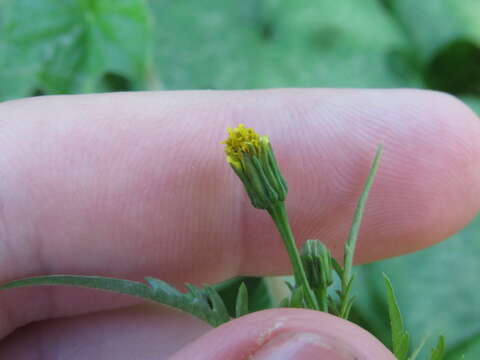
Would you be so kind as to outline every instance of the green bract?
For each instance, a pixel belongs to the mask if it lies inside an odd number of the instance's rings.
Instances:
[[[244,184],[247,193],[253,206],[260,209],[268,209],[280,202],[284,201],[288,191],[287,184],[280,172],[278,166],[272,147],[267,136],[259,136],[252,128],[246,128],[241,124],[236,128],[232,129],[228,129],[229,136],[223,143],[226,145],[225,150],[227,157],[227,161]]]

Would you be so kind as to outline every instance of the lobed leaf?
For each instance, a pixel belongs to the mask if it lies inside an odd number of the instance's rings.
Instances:
[[[230,320],[230,317],[221,298],[213,287],[207,285],[204,290],[189,284],[186,285],[189,291],[186,293],[182,293],[167,283],[158,279],[149,277],[145,278],[148,284],[136,281],[96,276],[56,275],[49,275],[15,280],[0,286],[0,290],[32,286],[75,286],[101,290],[130,295],[152,301],[181,310],[209,323],[211,326],[217,326]]]

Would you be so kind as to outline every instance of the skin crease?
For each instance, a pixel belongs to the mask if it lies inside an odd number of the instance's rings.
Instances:
[[[0,103],[0,282],[33,275],[62,273],[111,276],[138,279],[144,276],[154,276],[178,285],[186,281],[198,284],[216,282],[238,274],[267,275],[289,273],[288,258],[267,214],[251,207],[239,181],[226,164],[219,142],[226,137],[226,128],[242,122],[269,136],[290,189],[287,204],[293,230],[299,243],[308,238],[321,238],[340,258],[357,199],[367,175],[377,144],[384,143],[385,150],[366,210],[358,244],[356,263],[363,263],[418,250],[442,240],[462,228],[480,208],[480,121],[468,108],[451,96],[435,92],[411,90],[378,90],[289,89],[264,91],[217,92],[210,91],[127,93],[75,96],[51,96]],[[22,348],[22,339],[29,343],[28,353],[17,359],[44,359],[61,358],[61,344],[48,334],[58,328],[73,329],[81,324],[94,333],[99,326],[113,323],[118,317],[113,309],[139,303],[131,298],[81,289],[46,287],[14,290],[0,294],[0,338],[35,320],[46,335],[41,339],[28,337],[29,325],[0,343],[0,355]],[[178,348],[207,329],[193,326],[197,330],[176,339]],[[154,338],[145,329],[145,337],[161,349],[169,342]],[[62,330],[63,342],[74,341],[78,335],[73,331]],[[119,347],[133,348],[135,342],[119,341]],[[207,350],[214,339],[205,336],[203,345]],[[318,319],[319,329],[326,319]],[[198,359],[209,357],[208,351]],[[57,318],[73,316],[67,320]]]

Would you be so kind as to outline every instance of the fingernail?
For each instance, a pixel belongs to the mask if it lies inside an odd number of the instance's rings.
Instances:
[[[313,333],[304,332],[302,333],[283,333],[276,336],[271,340],[262,346],[251,358],[257,360],[288,360],[293,359],[298,360],[307,359],[352,360],[361,358],[356,357],[352,349],[345,343],[338,339]]]

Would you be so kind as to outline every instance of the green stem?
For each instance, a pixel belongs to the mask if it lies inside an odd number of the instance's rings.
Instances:
[[[313,292],[310,286],[300,258],[293,234],[290,227],[287,213],[285,207],[284,202],[279,202],[267,209],[279,231],[290,258],[291,263],[294,271],[295,283],[303,286],[306,304],[309,308],[318,310],[318,306]]]
[[[319,310],[324,312],[328,312],[327,290],[327,289],[328,288],[322,287],[318,289],[317,290],[317,298],[319,306]]]
[[[364,209],[368,196],[369,192],[371,188],[379,165],[379,161],[383,150],[383,145],[380,145],[377,149],[368,177],[361,195],[357,203],[357,206],[355,210],[353,222],[350,231],[349,236],[345,244],[344,255],[344,269],[342,275],[341,304],[341,308],[340,310],[341,314],[345,312],[348,301],[348,291],[347,289],[352,278],[352,272],[353,260],[356,244],[361,223]]]

